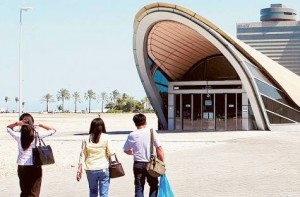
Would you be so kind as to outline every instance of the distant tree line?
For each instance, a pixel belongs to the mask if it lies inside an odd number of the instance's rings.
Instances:
[[[49,112],[49,104],[57,101],[62,103],[57,106],[57,110],[63,112],[70,112],[71,110],[65,108],[65,101],[73,99],[74,103],[74,112],[77,113],[78,111],[78,105],[84,99],[88,102],[88,106],[85,111],[91,113],[91,108],[92,102],[100,103],[101,107],[100,107],[99,111],[102,112],[106,111],[108,113],[131,112],[141,112],[145,113],[149,112],[153,112],[153,109],[147,97],[145,97],[141,100],[136,100],[131,96],[125,93],[121,94],[118,90],[114,90],[110,93],[102,92],[98,95],[91,89],[85,92],[83,96],[78,92],[76,91],[72,93],[68,90],[64,88],[62,88],[57,92],[56,97],[49,93],[45,94],[41,99],[41,103],[45,103],[46,107],[46,112]],[[11,99],[7,96],[5,97],[6,107],[8,112],[8,103]],[[15,99],[16,105],[19,101],[19,98],[17,96]],[[25,102],[22,102],[23,107],[24,109]]]
[[[4,111],[8,112],[9,111],[8,108],[8,102],[12,100],[7,96],[5,96],[6,110]],[[17,105],[19,101],[19,97],[15,97],[15,101]],[[25,102],[22,102],[22,106],[24,109]]]

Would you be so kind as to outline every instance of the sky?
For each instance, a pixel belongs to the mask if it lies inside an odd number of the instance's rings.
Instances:
[[[116,89],[121,93],[126,93],[138,100],[146,96],[138,75],[135,65],[133,53],[133,24],[136,13],[144,6],[158,1],[142,0],[114,0],[108,1],[97,0],[0,0],[0,109],[17,110],[18,106],[14,98],[19,96],[19,53],[20,7],[33,7],[32,11],[22,13],[22,69],[23,89],[22,93],[25,104],[25,111],[45,111],[47,105],[41,102],[42,97],[49,93],[56,99],[57,92],[62,88],[69,90],[71,94],[76,91],[80,92],[83,101],[78,105],[79,110],[84,110],[89,104],[83,99],[86,92],[91,89],[98,95],[102,92],[109,93]],[[253,22],[259,22],[260,14],[260,9],[269,7],[273,3],[280,3],[290,8],[296,9],[300,15],[300,0],[253,0],[249,1],[233,0],[212,0],[208,1],[190,0],[174,0],[165,2],[180,5],[206,18],[226,32],[235,37],[236,33],[236,23]],[[74,101],[71,99],[65,103],[67,110],[74,110]],[[100,110],[101,103],[92,100],[92,110]],[[50,110],[56,109],[60,102],[50,103]],[[10,98],[9,103],[4,102],[6,95]]]

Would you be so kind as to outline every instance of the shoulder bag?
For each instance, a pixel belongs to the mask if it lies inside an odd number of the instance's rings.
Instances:
[[[37,166],[52,164],[56,163],[55,162],[51,146],[44,143],[43,139],[40,138],[38,132],[35,132],[35,146],[32,150],[33,154],[33,164]],[[36,144],[39,143],[38,145]]]
[[[151,157],[149,163],[148,163],[146,168],[148,173],[153,177],[158,177],[162,176],[165,172],[166,171],[164,162],[163,162],[157,157],[158,156],[153,154],[154,140],[153,128],[152,130],[151,128],[151,138],[150,151]]]
[[[111,156],[109,156],[109,166],[110,178],[117,178],[125,175],[125,173],[122,166],[119,162],[115,153]],[[114,162],[111,157],[114,156],[115,158]]]

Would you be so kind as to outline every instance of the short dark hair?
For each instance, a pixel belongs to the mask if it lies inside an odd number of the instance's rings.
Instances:
[[[136,126],[139,126],[146,125],[146,116],[144,114],[140,113],[135,115],[134,114],[133,120]]]

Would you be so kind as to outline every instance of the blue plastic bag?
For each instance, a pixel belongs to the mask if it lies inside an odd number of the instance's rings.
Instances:
[[[174,197],[174,195],[168,180],[166,176],[166,174],[165,174],[161,176],[160,179],[159,188],[158,197]]]

